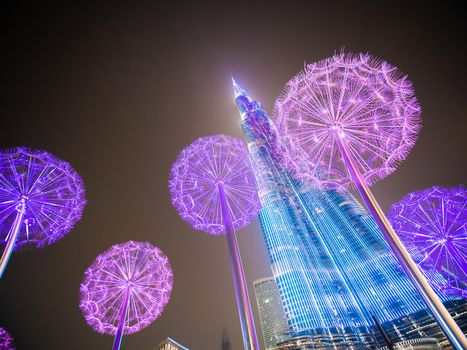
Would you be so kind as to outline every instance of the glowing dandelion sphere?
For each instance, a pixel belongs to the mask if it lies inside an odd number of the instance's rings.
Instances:
[[[457,188],[444,188],[435,186],[422,191],[410,193],[399,202],[392,206],[388,217],[397,233],[415,261],[425,274],[429,281],[445,291],[467,296],[467,191],[462,185]],[[439,279],[439,273],[445,278]]]
[[[39,248],[54,243],[66,235],[81,217],[85,203],[84,186],[80,177],[68,163],[59,159],[47,152],[21,147],[0,152],[0,244],[4,244],[7,239],[20,206],[24,204],[24,213],[18,238],[15,244],[15,250],[27,247]]]
[[[223,135],[216,135],[200,138],[181,151],[170,172],[169,187],[172,197],[172,202],[182,218],[189,223],[196,229],[216,235],[226,233],[222,216],[218,184],[222,182],[231,213],[232,221],[234,230],[238,230],[249,224],[257,214],[260,208],[255,179],[250,165],[248,150],[244,142],[236,138]]]
[[[287,83],[275,104],[273,113],[280,135],[286,135],[288,145],[292,144],[295,149],[288,150],[286,166],[299,178],[311,178],[325,184],[351,186],[353,182],[348,174],[336,141],[336,137],[344,138],[353,157],[367,183],[371,184],[383,178],[394,171],[400,161],[404,160],[415,142],[420,126],[420,108],[415,96],[411,82],[395,67],[386,62],[366,54],[355,54],[341,53],[327,59],[308,65]]]
[[[14,347],[13,339],[8,332],[4,329],[0,327],[0,350],[15,350],[15,345]]]
[[[132,334],[146,327],[159,317],[169,300],[173,285],[173,275],[168,259],[161,250],[148,243],[130,241],[122,244],[115,245],[97,257],[90,267],[85,271],[84,278],[80,288],[80,308],[88,324],[94,328],[98,333],[107,334],[115,334],[118,326],[121,310],[128,292],[128,306],[124,326],[124,334]]]

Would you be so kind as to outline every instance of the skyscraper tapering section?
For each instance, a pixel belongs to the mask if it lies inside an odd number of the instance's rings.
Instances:
[[[276,347],[278,343],[282,342],[290,338],[290,333],[287,321],[282,304],[280,293],[274,277],[267,277],[254,281],[254,286],[255,294],[265,346],[265,350],[270,350]]]
[[[374,324],[373,316],[379,320],[393,341],[424,337],[434,334],[440,335],[421,299],[400,267],[372,217],[368,214],[349,192],[342,190],[323,190],[295,180],[282,168],[281,146],[275,126],[260,103],[250,98],[234,80],[236,103],[240,111],[242,128],[247,142],[263,208],[260,212],[259,217],[274,277],[278,286],[292,336],[309,336],[318,345],[345,349],[376,348],[384,343]],[[465,302],[462,307],[456,304],[460,314],[465,313]],[[449,298],[442,297],[444,302]]]

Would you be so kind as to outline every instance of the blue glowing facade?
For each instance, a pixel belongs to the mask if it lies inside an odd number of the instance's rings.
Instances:
[[[305,183],[293,180],[279,165],[280,150],[274,125],[260,103],[253,100],[234,82],[236,102],[242,116],[242,127],[247,141],[263,207],[259,216],[264,238],[269,255],[272,271],[278,285],[291,332],[294,336],[311,335],[315,341],[326,343],[344,343],[371,348],[380,342],[380,335],[375,331],[373,315],[386,327],[395,330],[394,341],[405,339],[405,332],[410,329],[419,336],[427,335],[418,331],[417,319],[410,319],[410,324],[399,330],[395,325],[394,321],[424,310],[425,306],[407,277],[398,265],[374,220],[348,191],[324,190],[313,188]]]

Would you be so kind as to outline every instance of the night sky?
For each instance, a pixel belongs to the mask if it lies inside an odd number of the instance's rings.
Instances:
[[[96,333],[86,324],[78,306],[80,285],[84,271],[99,254],[114,244],[129,240],[148,241],[162,249],[169,258],[174,271],[174,290],[170,301],[161,317],[141,332],[123,338],[123,348],[129,350],[149,350],[169,335],[193,350],[220,350],[223,328],[229,333],[233,350],[241,349],[242,345],[225,239],[194,231],[180,218],[171,204],[167,186],[168,172],[179,151],[198,137],[221,133],[242,137],[230,79],[231,75],[270,111],[285,82],[307,63],[326,58],[342,48],[354,52],[368,52],[398,66],[413,82],[422,108],[423,128],[412,152],[396,172],[373,187],[385,211],[408,192],[434,185],[453,186],[466,181],[466,40],[464,11],[449,1],[423,1],[409,7],[405,2],[291,1],[240,4],[231,0],[226,4],[186,6],[178,2],[169,6],[152,2],[129,1],[125,7],[112,2],[94,6],[38,3],[31,5],[15,0],[1,4],[1,103],[0,148],[27,146],[46,150],[71,163],[84,180],[88,202],[82,219],[66,237],[53,246],[31,252],[14,254],[0,284],[0,324],[15,337],[18,350],[91,349],[111,349],[113,337]],[[256,312],[252,281],[272,274],[257,220],[238,234],[253,306]]]

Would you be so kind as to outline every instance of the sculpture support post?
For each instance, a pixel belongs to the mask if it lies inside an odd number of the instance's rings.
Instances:
[[[385,238],[401,265],[430,310],[441,328],[455,349],[460,350],[467,349],[467,341],[463,333],[435,293],[412,259],[410,255],[396,234],[365,181],[354,161],[346,142],[344,133],[341,131],[335,134],[335,138],[347,168],[367,206],[375,219]]]
[[[127,288],[125,295],[123,304],[121,310],[118,326],[114,341],[113,348],[113,350],[119,350],[121,345],[126,317],[128,306],[130,292],[130,288]]]
[[[5,270],[12,253],[14,249],[15,244],[19,234],[25,211],[25,201],[23,197],[20,202],[16,208],[17,213],[10,232],[7,241],[7,243],[3,252],[2,256],[0,260],[0,280]]]
[[[218,182],[218,187],[223,221],[226,229],[226,234],[228,245],[234,285],[236,295],[238,311],[240,320],[244,346],[246,350],[260,350],[258,340],[255,328],[254,319],[249,299],[246,281],[237,240],[230,214],[230,209],[226,197],[222,182]]]

